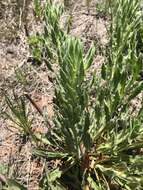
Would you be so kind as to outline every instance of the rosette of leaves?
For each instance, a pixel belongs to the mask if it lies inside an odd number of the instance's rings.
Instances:
[[[100,74],[93,76],[90,84],[86,79],[86,76],[89,71],[92,64],[95,51],[95,46],[91,47],[85,56],[83,45],[81,41],[66,34],[64,37],[55,39],[50,36],[51,44],[56,45],[56,54],[58,66],[58,72],[56,76],[54,104],[54,109],[55,113],[54,120],[54,125],[43,138],[41,136],[41,141],[47,145],[47,147],[39,147],[34,150],[34,154],[45,157],[47,162],[44,175],[40,185],[41,189],[46,189],[55,190],[59,189],[88,190],[130,190],[134,189],[139,190],[143,189],[143,161],[142,157],[143,139],[143,102],[141,99],[137,110],[135,111],[132,105],[132,100],[135,100],[143,91],[143,83],[139,78],[139,73],[142,66],[140,49],[138,45],[138,35],[142,28],[142,19],[140,9],[140,1],[124,0],[119,0],[115,1],[110,1],[109,12],[111,17],[110,22],[110,26],[108,31],[109,37],[109,42],[105,50],[104,58],[105,60],[102,66]],[[50,168],[51,160],[60,162],[57,167]],[[56,31],[59,29],[53,27],[54,22],[48,21],[49,26]]]
[[[140,53],[137,49],[138,42],[136,39],[142,23],[139,5],[139,1],[125,1],[119,0],[111,4],[109,11],[111,15],[111,24],[109,30],[109,43],[105,52],[105,62],[102,66],[101,75],[95,76],[90,87],[86,82],[85,76],[87,71],[85,61],[83,57],[83,53],[80,42],[72,37],[67,37],[59,49],[58,55],[60,68],[57,78],[55,97],[55,128],[49,132],[49,144],[52,144],[54,151],[52,152],[37,149],[37,153],[48,158],[61,159],[60,175],[57,179],[57,182],[64,186],[60,189],[73,189],[77,190],[84,189],[103,189],[101,190],[125,189],[129,190],[136,189],[143,189],[143,183],[142,152],[143,142],[143,122],[142,101],[138,110],[133,114],[134,111],[131,102],[143,91],[143,82],[138,79],[141,66]],[[92,98],[91,91],[94,92],[94,101],[91,105]]]

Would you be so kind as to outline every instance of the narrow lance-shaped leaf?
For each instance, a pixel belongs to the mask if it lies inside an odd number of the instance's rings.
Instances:
[[[89,69],[89,68],[93,62],[93,61],[95,54],[96,49],[94,44],[92,44],[86,55],[85,59],[84,60],[84,68],[85,70]]]

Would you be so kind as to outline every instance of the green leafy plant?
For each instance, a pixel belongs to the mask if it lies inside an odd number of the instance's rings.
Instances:
[[[2,190],[26,190],[28,189],[21,184],[14,180],[10,179],[6,179],[5,183],[4,184],[3,186],[2,184]]]
[[[16,181],[16,180],[8,178],[9,177],[5,177],[8,175],[9,167],[10,166],[6,165],[0,164],[0,189],[3,190],[27,190],[24,186]]]
[[[36,16],[40,18],[42,15],[42,9],[41,5],[40,0],[34,0],[34,8]]]
[[[137,50],[137,44],[136,37],[141,25],[141,16],[139,12],[139,1],[134,2],[128,1],[119,1],[113,3],[109,11],[111,14],[111,25],[109,29],[109,48],[106,49],[105,62],[102,66],[101,75],[94,77],[91,87],[86,83],[85,73],[87,72],[83,56],[82,45],[76,38],[66,37],[59,49],[58,55],[59,59],[59,73],[57,78],[57,82],[55,94],[55,126],[53,130],[48,133],[50,144],[58,150],[53,152],[38,150],[42,156],[61,159],[64,160],[64,166],[60,168],[63,173],[59,180],[66,187],[79,190],[84,188],[93,189],[113,189],[117,188],[126,189],[142,189],[142,173],[141,164],[142,166],[141,156],[138,152],[142,146],[142,111],[137,113],[135,118],[132,114],[131,100],[143,91],[143,85],[142,81],[138,81],[139,73],[141,66],[140,59]],[[93,96],[90,96],[91,89],[95,94],[95,100],[90,107]],[[136,171],[133,169],[138,168]]]
[[[43,13],[41,17],[44,24],[44,29],[42,34],[37,34],[29,37],[28,42],[29,45],[33,56],[35,60],[42,62],[45,62],[49,70],[53,71],[52,67],[53,63],[55,63],[57,59],[57,47],[64,37],[64,32],[61,30],[60,25],[60,17],[63,12],[63,8],[62,5],[56,5],[56,4],[49,1],[46,2],[45,9],[42,13]]]
[[[56,189],[91,190],[113,190],[117,189],[126,190],[130,190],[134,189],[139,190],[143,189],[143,163],[142,159],[143,137],[143,109],[141,100],[138,110],[134,111],[132,101],[143,92],[143,81],[139,80],[139,73],[142,67],[141,56],[142,53],[139,47],[140,42],[138,36],[139,32],[142,31],[142,16],[140,10],[140,1],[124,0],[116,0],[109,4],[110,24],[108,31],[109,41],[104,52],[104,62],[101,68],[101,72],[94,75],[89,82],[86,76],[91,74],[91,67],[95,53],[95,47],[94,43],[86,54],[84,52],[84,46],[80,39],[72,37],[60,29],[59,20],[62,13],[61,9],[51,2],[48,2],[45,8],[46,25],[42,39],[46,45],[46,52],[49,56],[48,59],[49,63],[56,64],[58,68],[56,72],[54,107],[55,115],[53,121],[54,125],[45,136],[41,137],[42,146],[34,149],[34,154],[38,156],[43,157],[47,160],[47,166],[45,166],[45,173],[40,185],[41,189],[47,189],[52,190]],[[57,168],[47,169],[51,160],[58,160],[60,164]],[[9,107],[13,109],[8,98]],[[18,119],[20,114],[15,114]]]
[[[17,97],[15,93],[13,93],[14,97],[14,100],[10,99],[7,94],[6,96],[5,94],[5,99],[8,106],[11,112],[11,114],[5,113],[11,121],[12,121],[17,125],[15,126],[19,126],[19,127],[25,135],[30,136],[28,135],[33,136],[31,129],[31,121],[29,120],[28,113],[27,113],[25,101],[23,97]]]

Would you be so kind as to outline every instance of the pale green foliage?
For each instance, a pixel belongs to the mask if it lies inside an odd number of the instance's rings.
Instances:
[[[86,139],[90,136],[87,132],[89,128],[89,114],[87,109],[88,105],[88,96],[86,92],[88,88],[84,84],[86,70],[90,62],[92,62],[93,57],[94,53],[89,53],[85,60],[83,57],[83,49],[82,45],[80,41],[74,38],[69,38],[67,37],[65,42],[64,42],[59,50],[59,61],[60,69],[59,74],[57,77],[57,85],[56,89],[55,108],[56,112],[55,125],[61,128],[61,134],[63,134],[63,138],[62,141],[65,142],[68,149],[75,153],[77,158],[81,158],[82,154],[81,149],[80,151],[80,146],[86,135]],[[85,146],[87,145],[86,142],[84,142]],[[94,47],[92,50],[94,51]]]
[[[14,93],[14,102],[16,103],[13,103],[13,102],[6,94],[5,98],[6,96],[6,102],[12,113],[11,115],[10,115],[6,113],[7,116],[18,126],[23,130],[26,135],[28,135],[32,133],[31,130],[31,120],[30,122],[28,118],[29,118],[27,113],[26,106],[24,99],[22,97],[18,98]]]
[[[139,175],[142,175],[142,169],[136,170],[136,175],[134,175],[134,167],[141,167],[142,163],[140,155],[134,156],[128,152],[136,151],[143,146],[142,141],[143,136],[142,121],[142,116],[140,111],[135,118],[132,116],[131,111],[130,101],[136,97],[143,89],[143,85],[142,81],[137,81],[141,67],[139,52],[137,52],[137,35],[140,29],[141,21],[141,16],[139,12],[139,2],[127,1],[115,1],[113,6],[110,10],[112,22],[109,32],[110,36],[109,47],[106,52],[106,63],[102,65],[101,78],[95,78],[92,83],[96,98],[91,108],[89,105],[91,100],[89,87],[85,81],[86,70],[83,55],[83,48],[81,42],[78,40],[67,36],[59,47],[58,55],[60,68],[57,77],[55,104],[56,115],[55,120],[55,127],[49,139],[54,146],[58,147],[58,151],[63,153],[70,162],[75,164],[71,169],[69,161],[66,164],[70,166],[67,172],[69,182],[64,182],[75,189],[81,189],[87,182],[91,183],[91,187],[95,189],[110,189],[111,184],[119,186],[124,189],[131,189],[135,186],[138,190],[142,188],[142,180]],[[81,162],[87,154],[95,165],[89,171],[90,165],[83,167]],[[81,173],[76,185],[73,184],[74,178],[71,174],[74,170]],[[94,177],[101,180],[94,181],[89,173]],[[56,158],[59,154],[58,152],[54,152]],[[76,170],[76,165],[80,166]],[[83,183],[79,184],[80,179]],[[106,86],[101,84],[105,82]],[[62,153],[60,158],[63,158]]]
[[[44,157],[50,160],[56,159],[60,160],[61,166],[50,171],[45,170],[45,174],[41,183],[41,189],[69,189],[80,190],[86,188],[100,190],[112,190],[116,188],[124,190],[139,190],[143,189],[143,164],[141,152],[141,148],[143,148],[143,106],[133,115],[133,110],[131,103],[143,90],[143,83],[139,78],[139,73],[142,68],[140,43],[142,43],[142,36],[138,37],[142,29],[142,19],[140,9],[140,1],[124,0],[115,0],[109,5],[110,25],[108,29],[109,41],[105,50],[104,57],[105,61],[102,66],[101,73],[92,77],[91,84],[87,81],[86,77],[90,70],[95,52],[95,47],[93,44],[85,56],[84,49],[84,45],[80,40],[73,37],[61,30],[59,22],[63,10],[59,7],[48,2],[45,8],[45,27],[44,34],[38,37],[42,42],[42,47],[45,47],[49,62],[55,62],[58,66],[58,72],[56,74],[54,106],[55,116],[53,121],[54,125],[43,138],[41,136],[41,141],[49,147],[46,148],[38,148],[34,150],[34,154]]]
[[[6,183],[2,188],[2,190],[26,190],[28,189],[16,181],[11,179],[6,179]]]

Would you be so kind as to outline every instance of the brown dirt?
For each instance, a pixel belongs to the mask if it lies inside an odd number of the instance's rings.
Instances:
[[[49,118],[52,118],[53,114],[52,104],[53,90],[53,84],[49,80],[48,75],[50,75],[44,65],[37,66],[27,62],[27,60],[30,55],[29,49],[27,43],[27,37],[24,28],[25,23],[28,24],[28,30],[33,33],[37,28],[37,24],[34,18],[32,8],[32,2],[27,0],[27,4],[24,5],[24,1],[18,0],[12,1],[5,0],[4,2],[0,1],[0,11],[0,65],[0,114],[0,166],[3,165],[11,169],[5,174],[9,177],[15,178],[27,186],[28,190],[38,190],[38,183],[42,174],[43,162],[33,158],[32,153],[32,149],[33,145],[28,141],[24,142],[18,130],[14,128],[14,124],[2,113],[7,112],[7,107],[4,99],[3,92],[6,92],[11,98],[13,89],[18,96],[23,95],[23,86],[16,80],[15,69],[21,68],[28,82],[26,88],[28,93],[41,109],[47,108]],[[88,14],[87,8],[82,0],[79,0],[72,4],[70,10],[72,10],[73,17],[73,21],[71,29],[71,35],[82,38],[82,39],[86,44],[87,48],[93,39],[99,39],[102,44],[106,44],[106,20],[100,17],[97,18],[95,9],[96,1],[93,0],[90,5],[90,10]],[[40,131],[46,130],[42,118],[31,105],[28,101],[27,104],[30,113],[30,117],[34,119],[33,126],[34,130]],[[95,60],[96,67],[101,65],[102,58],[98,56]],[[39,23],[38,28],[42,27]],[[26,10],[26,11],[21,13],[20,12]]]

